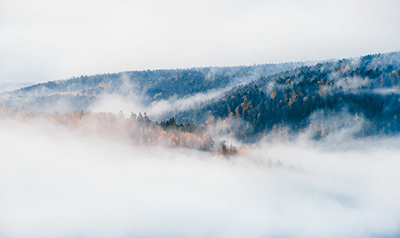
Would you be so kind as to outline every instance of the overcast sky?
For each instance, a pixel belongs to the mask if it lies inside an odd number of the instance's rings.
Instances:
[[[250,65],[256,63],[272,63],[290,61],[300,61],[350,57],[356,57],[365,54],[400,50],[400,1],[396,0],[242,0],[148,0],[144,1],[104,0],[70,0],[66,1],[46,0],[0,0],[0,83],[29,82],[33,83],[68,78],[75,76],[117,72],[131,70],[209,66]]]

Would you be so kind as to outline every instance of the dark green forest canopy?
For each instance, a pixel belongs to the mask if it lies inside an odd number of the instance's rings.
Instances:
[[[210,100],[199,108],[179,113],[176,117],[178,122],[202,124],[211,117],[227,120],[232,124],[230,131],[243,140],[252,140],[283,126],[290,132],[297,132],[306,128],[314,127],[315,137],[319,137],[335,129],[336,125],[332,125],[331,121],[342,121],[342,127],[352,123],[354,119],[362,121],[362,128],[355,135],[360,136],[382,134],[394,134],[400,132],[400,82],[399,78],[400,58],[400,52],[386,54],[370,55],[355,59],[346,59],[333,62],[322,63],[312,66],[306,66],[261,78],[246,85],[241,85],[230,90],[219,100]],[[344,112],[349,112],[346,116]],[[348,118],[349,114],[352,118]]]

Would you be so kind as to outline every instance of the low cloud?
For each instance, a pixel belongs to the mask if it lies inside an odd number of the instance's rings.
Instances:
[[[182,98],[172,97],[168,98],[168,100],[162,100],[153,102],[146,110],[147,110],[150,116],[156,117],[160,116],[165,113],[169,112],[173,112],[175,113],[193,108],[208,100],[213,99],[217,99],[225,92],[231,88],[229,85],[228,87],[220,89],[214,90],[210,90],[204,93],[198,93],[191,96],[186,97]]]
[[[312,142],[304,139],[277,142],[261,141],[258,146],[246,147],[240,155],[229,159],[209,152],[154,146],[136,146],[123,139],[105,138],[90,134],[83,134],[41,119],[28,122],[2,119],[0,123],[0,142],[3,146],[0,155],[0,236],[5,237],[175,237],[369,237],[395,236],[399,234],[400,212],[400,193],[397,189],[400,177],[397,169],[400,165],[398,145],[400,138],[390,138],[349,140],[344,150],[342,144],[329,141]]]
[[[105,94],[100,96],[99,96],[97,100],[91,105],[90,105],[88,109],[89,111],[98,112],[109,112],[116,113],[120,111],[124,112],[126,114],[124,115],[128,115],[132,112],[136,113],[146,111],[146,106],[143,105],[138,98],[134,96],[132,97],[126,97],[116,94]]]
[[[204,93],[197,93],[193,95],[182,98],[180,98],[173,96],[165,100],[154,101],[148,105],[141,102],[145,101],[141,97],[133,95],[126,97],[119,94],[103,94],[89,107],[88,111],[99,112],[110,112],[115,113],[122,111],[125,115],[129,115],[132,112],[136,113],[141,112],[146,112],[148,116],[155,120],[162,119],[166,113],[175,113],[193,108],[210,99],[219,97],[232,86],[229,86],[225,88],[214,90],[210,90]]]

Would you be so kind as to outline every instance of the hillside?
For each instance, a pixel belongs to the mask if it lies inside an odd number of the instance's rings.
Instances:
[[[354,59],[347,59],[317,64],[313,66],[306,66],[272,75],[260,78],[246,85],[240,85],[225,93],[223,97],[217,100],[210,100],[199,108],[195,110],[190,110],[176,114],[176,120],[181,123],[189,123],[206,124],[214,128],[219,125],[220,133],[229,133],[244,141],[253,141],[268,133],[274,133],[278,132],[288,134],[311,129],[311,137],[317,139],[343,128],[351,128],[354,136],[362,136],[382,134],[388,135],[400,132],[400,82],[399,78],[400,58],[399,52],[385,54],[369,55]]]
[[[138,101],[144,108],[155,103],[169,100],[182,101],[202,93],[205,99],[194,104],[188,109],[178,109],[160,116],[160,120],[169,120],[172,116],[178,124],[194,124],[206,127],[213,136],[228,135],[245,142],[254,142],[266,135],[290,135],[306,131],[312,139],[321,139],[331,133],[335,133],[344,129],[350,130],[352,136],[389,135],[400,133],[400,81],[399,77],[400,63],[400,52],[370,55],[357,58],[327,61],[312,65],[301,63],[270,64],[249,66],[223,67],[144,71],[132,71],[113,74],[104,74],[92,76],[83,76],[67,80],[53,81],[24,88],[11,92],[1,93],[1,105],[13,108],[23,108],[34,113],[47,112],[67,113],[71,111],[85,111],[103,95],[120,96],[127,101]],[[218,91],[218,96],[206,93]]]
[[[99,96],[106,95],[119,95],[125,98],[126,101],[133,100],[146,106],[155,101],[166,100],[172,97],[178,99],[194,95],[198,93],[205,93],[210,90],[227,89],[234,87],[238,85],[247,83],[258,78],[295,68],[305,64],[306,63],[285,63],[281,64],[269,64],[249,66],[225,67],[215,67],[184,69],[164,70],[131,71],[112,74],[102,74],[91,76],[83,76],[65,80],[52,81],[45,83],[34,85],[10,92],[5,92],[0,95],[0,104],[4,106],[23,107],[37,113],[44,111],[55,112],[53,111],[64,112],[72,110],[87,110],[91,104],[97,100]]]

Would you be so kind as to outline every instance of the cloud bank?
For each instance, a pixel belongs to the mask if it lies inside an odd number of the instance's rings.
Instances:
[[[360,140],[347,142],[345,148],[339,143],[310,142],[306,140],[298,140],[290,142],[262,142],[255,148],[248,147],[240,156],[227,158],[210,153],[154,146],[135,146],[120,138],[105,138],[72,130],[41,120],[26,121],[0,120],[0,142],[3,146],[0,152],[0,237],[7,237],[213,237],[377,237],[394,236],[400,234],[400,192],[397,188],[400,181],[398,153],[399,138]]]

